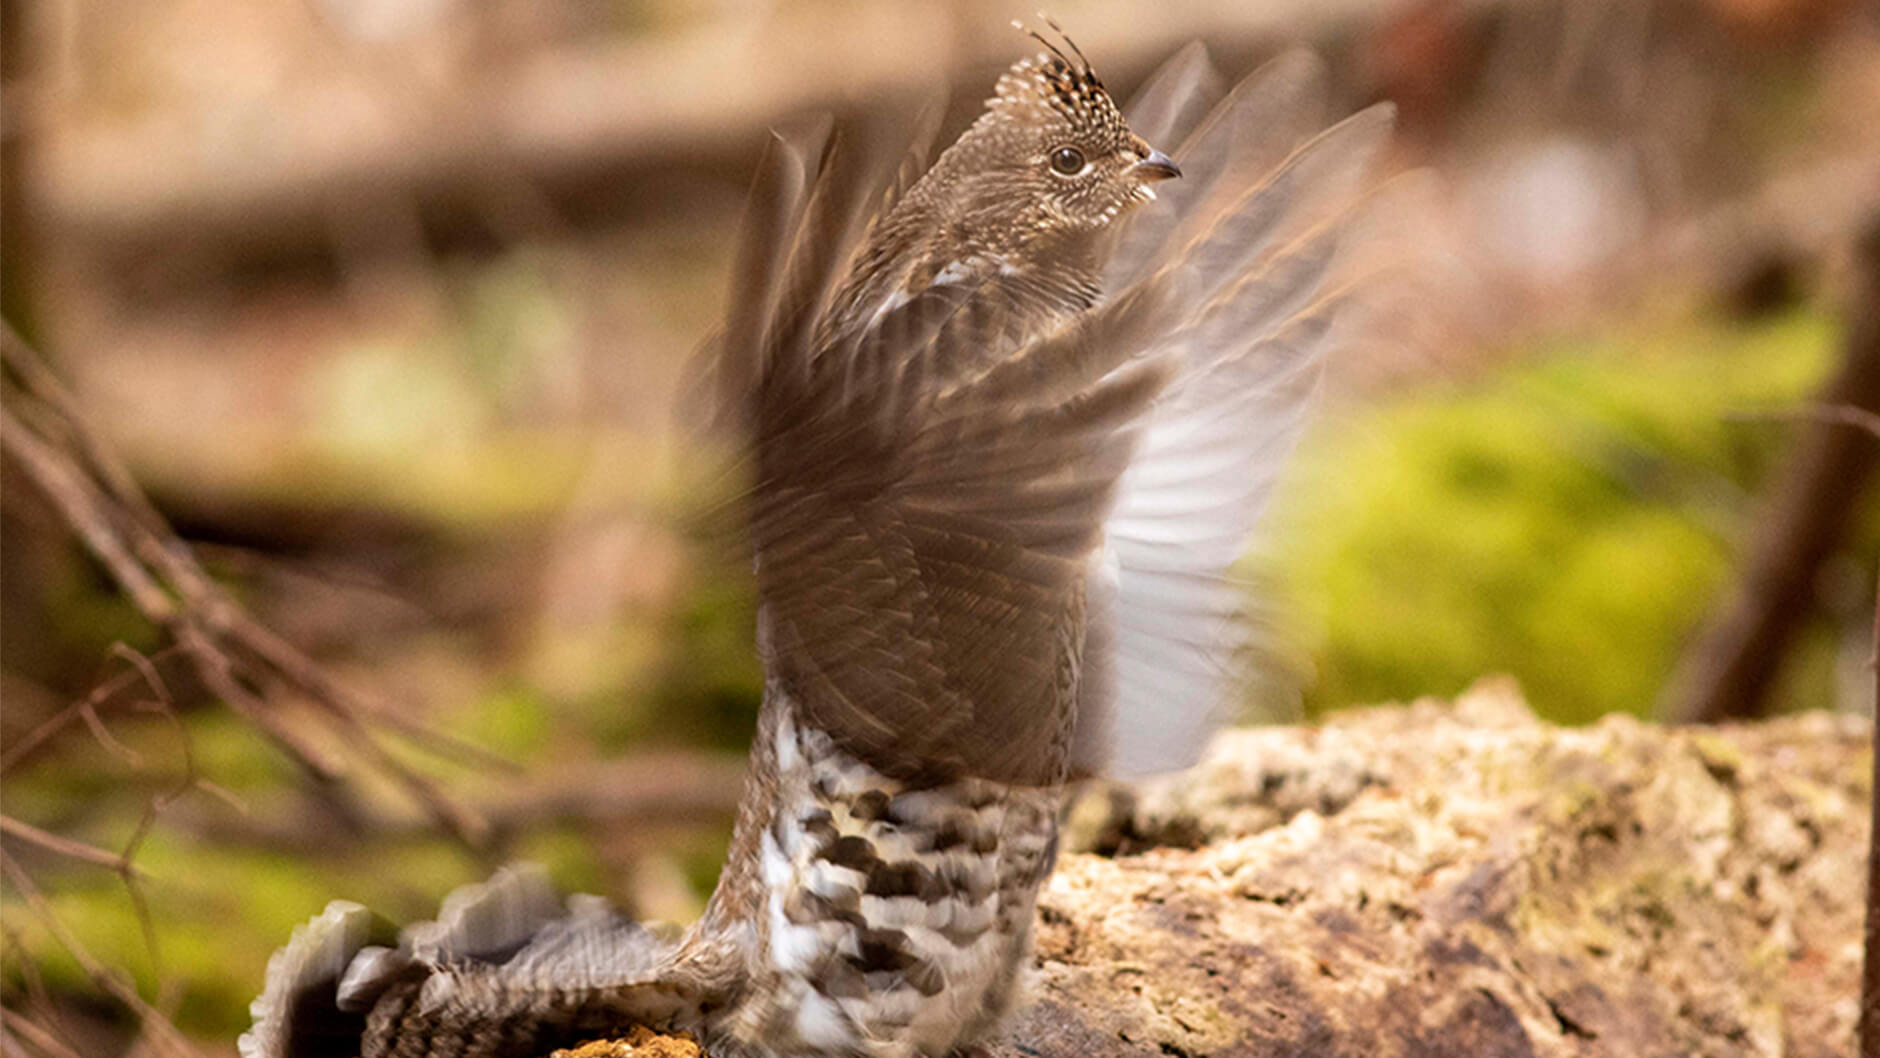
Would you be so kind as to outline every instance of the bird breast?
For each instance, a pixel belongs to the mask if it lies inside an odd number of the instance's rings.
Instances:
[[[789,702],[773,691],[776,806],[758,842],[762,900],[748,996],[727,1018],[723,1041],[762,1055],[858,1054],[876,1058],[917,1058],[944,1055],[997,1021],[1027,952],[1034,896],[1055,855],[1058,792],[969,779],[924,788],[898,782],[840,750],[827,735],[801,724]]]

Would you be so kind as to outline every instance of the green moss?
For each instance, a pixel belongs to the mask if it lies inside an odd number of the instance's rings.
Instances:
[[[40,878],[56,917],[100,963],[127,971],[141,995],[154,997],[161,980],[182,985],[177,1023],[195,1035],[230,1037],[246,1024],[246,1008],[270,953],[294,927],[325,904],[333,877],[280,857],[181,846],[173,837],[157,831],[137,859],[149,876],[142,886],[156,945],[149,944],[132,900],[122,884],[103,871],[71,871]],[[42,923],[9,900],[5,918],[21,927],[24,949],[54,991],[92,992],[88,977]]]
[[[611,882],[595,850],[594,842],[591,836],[569,828],[535,829],[524,835],[509,852],[511,859],[516,862],[541,864],[548,872],[559,891],[566,893],[606,893],[611,887]]]
[[[693,892],[702,898],[712,892],[725,861],[725,852],[730,843],[731,829],[729,823],[719,828],[697,828],[691,831],[681,840],[669,844],[668,848],[676,858]]]
[[[1688,742],[1691,749],[1698,757],[1707,772],[1720,783],[1733,784],[1741,774],[1745,763],[1745,756],[1740,746],[1730,738],[1704,730],[1699,729],[1689,733]]]
[[[763,676],[753,645],[755,625],[755,587],[748,576],[721,573],[696,586],[671,619],[670,637],[674,650],[652,696],[653,707],[640,720],[658,719],[657,733],[642,726],[623,727],[613,734],[622,743],[650,736],[742,750],[749,744],[762,694]]]
[[[1584,722],[1611,711],[1648,712],[1692,628],[1728,582],[1755,498],[1792,433],[1782,425],[1744,419],[1742,413],[1794,405],[1811,392],[1830,364],[1835,328],[1817,315],[1797,314],[1735,331],[1710,326],[1602,342],[1551,345],[1469,385],[1412,393],[1370,413],[1364,422],[1323,428],[1302,453],[1302,469],[1276,511],[1280,581],[1305,614],[1321,679],[1307,698],[1311,709],[1457,691],[1485,672],[1508,671],[1521,680],[1537,710],[1555,721]],[[1820,701],[1822,659],[1805,653],[1808,672],[1786,683],[1792,701]]]
[[[40,618],[45,620],[50,637],[72,658],[105,658],[117,643],[147,655],[162,647],[163,635],[135,608],[102,567],[88,556],[72,550],[63,552],[46,568]]]
[[[451,729],[453,736],[512,760],[523,761],[535,754],[550,738],[554,715],[537,696],[525,690],[513,689],[493,693],[456,711],[453,715]]]

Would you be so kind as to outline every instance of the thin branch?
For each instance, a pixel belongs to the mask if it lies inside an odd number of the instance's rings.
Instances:
[[[1851,404],[1810,404],[1797,407],[1737,411],[1725,415],[1726,421],[1798,421],[1845,425],[1864,430],[1880,440],[1880,414]]]
[[[164,520],[138,488],[128,470],[98,438],[97,433],[90,428],[75,399],[69,394],[37,353],[7,321],[0,321],[0,362],[13,371],[27,391],[55,412],[69,444],[127,514],[158,539],[175,540]]]
[[[735,815],[746,765],[743,756],[670,751],[584,763],[472,802],[498,842],[511,835],[567,824],[582,826],[654,825],[676,821],[722,821]],[[336,847],[354,840],[310,819],[280,814],[265,819],[177,812],[170,821],[213,844],[302,851]],[[420,830],[420,821],[375,815],[359,821],[364,832],[395,839]]]
[[[51,1031],[19,1013],[0,1008],[0,1027],[7,1033],[25,1040],[50,1058],[83,1058],[79,1054],[61,1041]]]
[[[0,814],[0,833],[60,855],[101,866],[116,872],[142,873],[122,855],[86,843],[56,835],[4,814]]]
[[[0,775],[10,770],[71,723],[82,718],[88,709],[95,714],[97,708],[109,702],[141,678],[148,680],[149,676],[141,668],[135,667],[99,683],[85,696],[42,722],[0,754]],[[145,662],[161,661],[178,653],[178,647],[171,646],[159,651]]]
[[[56,450],[18,420],[9,406],[0,405],[0,443],[25,469],[91,551],[144,615],[156,623],[167,625],[176,619],[175,603],[154,578],[131,554],[105,511],[103,497],[80,476],[70,462],[57,456]]]
[[[0,935],[4,936],[5,952],[14,956],[14,964],[18,966],[25,991],[23,1016],[29,1018],[54,1037],[69,1038],[70,1031],[63,1023],[60,1010],[53,1001],[37,962],[25,957],[26,947],[17,930],[9,926],[0,928]]]
[[[503,761],[426,729],[332,678],[325,669],[249,616],[205,571],[82,417],[77,406],[34,351],[12,328],[0,321],[0,355],[22,399],[0,409],[0,440],[145,617],[168,631],[207,687],[325,787],[335,787],[341,772],[315,746],[283,723],[266,701],[266,690],[283,689],[303,697],[344,744],[403,788],[438,825],[469,847],[481,848],[489,835],[485,823],[444,794],[435,782],[404,764],[380,742],[378,730],[390,731],[426,749],[489,766]]]
[[[1847,296],[1847,321],[1836,368],[1822,384],[1816,401],[1783,415],[1804,417],[1812,424],[1798,432],[1758,503],[1741,569],[1727,595],[1692,638],[1663,689],[1662,702],[1668,717],[1680,722],[1705,722],[1762,715],[1789,647],[1807,615],[1816,571],[1846,536],[1857,519],[1864,490],[1880,457],[1880,446],[1839,424],[1867,429],[1869,417],[1880,418],[1880,212],[1857,233]]]
[[[147,803],[143,814],[120,854],[127,867],[134,862],[157,819],[169,806],[199,787],[201,782],[193,741],[177,713],[167,687],[139,654],[120,644],[114,650],[138,665],[155,691],[155,697],[146,704],[146,709],[157,713],[168,721],[175,735],[184,764],[183,771],[169,789],[156,793]],[[120,871],[159,982],[163,980],[163,959],[157,932],[144,892],[129,873]]]
[[[116,854],[89,844],[47,832],[23,821],[0,815],[0,833],[51,852],[109,869],[120,877],[140,928],[162,998],[167,1006],[177,994],[176,983],[165,978],[162,948],[142,883],[145,875],[134,863],[142,846],[161,816],[178,801],[198,789],[223,799],[232,799],[232,794],[210,783],[201,774],[192,738],[175,709],[173,698],[150,659],[124,644],[114,644],[110,653],[132,667],[128,674],[121,674],[120,678],[108,681],[118,691],[130,685],[121,675],[130,675],[142,680],[151,694],[135,705],[141,711],[161,715],[173,729],[184,766],[174,781],[151,797],[124,848]],[[95,706],[101,698],[110,697],[95,692],[61,712],[68,717],[82,714],[99,744],[137,767],[144,767],[142,757],[120,744],[109,732]],[[17,938],[8,937],[17,948]]]
[[[16,888],[39,920],[100,990],[106,993],[131,1010],[138,1018],[146,1037],[159,1053],[184,1058],[200,1058],[200,1053],[190,1046],[183,1034],[159,1011],[140,996],[120,974],[112,971],[99,962],[54,913],[49,903],[28,874],[9,856],[0,851],[0,870]]]

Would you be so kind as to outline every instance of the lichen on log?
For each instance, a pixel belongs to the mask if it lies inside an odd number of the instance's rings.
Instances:
[[[1108,853],[1069,852],[1040,899],[1033,981],[987,1058],[1450,1058],[1830,1058],[1854,1053],[1872,729],[1864,719],[1811,714],[1718,728],[1666,728],[1615,715],[1587,728],[1563,729],[1537,721],[1510,681],[1488,680],[1451,703],[1427,702],[1342,713],[1317,726],[1228,731],[1196,770],[1096,799],[1071,839]]]

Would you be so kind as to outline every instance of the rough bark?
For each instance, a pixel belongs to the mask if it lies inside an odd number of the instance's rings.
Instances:
[[[1868,722],[1817,714],[1714,729],[1667,729],[1616,716],[1584,730],[1540,724],[1508,682],[1486,682],[1451,705],[1429,702],[1342,714],[1323,726],[1229,732],[1198,771],[1113,798],[1109,817],[1082,823],[1086,839],[1126,850],[1121,855],[1068,854],[1040,902],[1035,983],[991,1058],[1129,1058],[1172,1055],[1218,1058],[1492,1058],[1827,1057],[1854,1053],[1868,803]]]
[[[1536,722],[1510,684],[1488,683],[1446,708],[1433,703],[1353,714],[1316,729],[1230,732],[1198,775],[1143,790],[1128,818],[1140,841],[1182,835],[1206,842],[1192,852],[1158,847],[1134,858],[1070,858],[1042,903],[1039,999],[1015,1022],[1015,1036],[1043,1055],[1392,1056],[1822,1056],[1852,1054],[1869,779],[1867,723],[1817,714],[1713,731],[1666,729],[1615,716],[1587,729],[1561,730]]]

